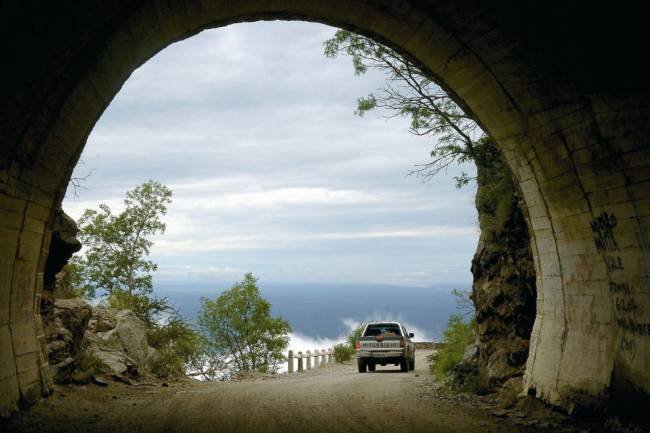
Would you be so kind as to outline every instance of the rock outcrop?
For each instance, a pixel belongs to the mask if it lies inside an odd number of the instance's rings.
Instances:
[[[61,296],[74,296],[66,292],[63,282],[65,278],[65,266],[74,253],[81,249],[81,243],[76,237],[79,231],[75,221],[62,211],[58,209],[55,219],[48,258],[44,274],[44,288],[41,309],[45,332],[48,357],[51,372],[55,383],[65,383],[75,380],[73,376],[85,368],[92,368],[96,374],[104,374],[129,383],[144,377],[149,368],[149,364],[157,355],[156,350],[148,346],[145,324],[130,310],[117,310],[99,306],[95,308],[80,298],[60,299]],[[86,355],[85,360],[92,359],[92,366],[80,365],[80,355]]]
[[[95,307],[84,336],[83,350],[102,363],[102,372],[128,382],[144,377],[148,372],[150,362],[156,357],[156,351],[148,345],[145,323],[137,317],[131,310],[118,310],[102,307]]]
[[[55,383],[63,383],[68,382],[77,366],[76,359],[80,352],[82,343],[93,308],[86,302],[80,299],[57,299],[52,302],[52,307],[47,317],[44,318],[48,357],[52,377]]]
[[[75,221],[62,210],[60,209],[56,211],[48,256],[44,272],[44,288],[46,291],[53,292],[55,288],[57,275],[69,261],[73,254],[79,251],[82,247],[81,243],[76,237],[79,231]]]
[[[51,373],[55,383],[66,383],[79,380],[79,377],[90,378],[96,375],[102,375],[130,383],[143,379],[149,372],[151,363],[157,358],[157,351],[148,345],[145,325],[132,311],[112,309],[100,306],[92,308],[91,305],[81,299],[58,299],[50,301],[52,305],[44,319],[48,356]]]
[[[81,249],[81,243],[76,237],[79,231],[75,221],[59,208],[55,213],[53,229],[49,246],[48,256],[43,275],[43,290],[40,307],[45,340],[40,342],[47,353],[48,361],[52,378],[55,383],[63,383],[69,381],[73,372],[77,367],[76,357],[80,352],[81,344],[92,309],[90,305],[81,299],[57,299],[57,288],[60,284],[64,273],[63,269],[73,254]]]
[[[524,374],[528,353],[530,337],[536,313],[536,301],[535,272],[528,228],[516,188],[509,171],[496,148],[489,148],[477,159],[478,177],[478,189],[476,199],[481,234],[477,250],[472,262],[473,286],[472,297],[476,310],[476,318],[478,326],[478,366],[480,387],[493,391],[510,379],[520,377]]]

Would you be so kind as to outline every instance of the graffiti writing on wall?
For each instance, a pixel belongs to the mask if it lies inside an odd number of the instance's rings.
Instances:
[[[635,335],[644,336],[650,336],[650,323],[639,323],[632,319],[628,318],[619,318],[617,321],[620,327],[625,330]]]
[[[612,252],[620,250],[613,231],[617,224],[617,220],[615,215],[603,212],[600,216],[594,219],[591,223],[592,230],[596,247],[601,252]]]
[[[615,215],[604,211],[590,223],[596,248],[602,256],[608,271],[608,279],[609,291],[613,295],[616,323],[624,332],[620,342],[620,350],[633,359],[636,354],[636,344],[634,338],[641,336],[650,336],[650,323],[643,320],[642,307],[635,296],[635,292],[630,286],[628,280],[629,276],[622,272],[624,268],[620,245],[615,234],[615,230],[618,225],[618,221]]]
[[[617,254],[620,250],[619,245],[614,234],[614,229],[618,223],[616,215],[604,212],[590,223],[596,248],[603,256],[606,265],[609,271],[622,270],[624,269],[621,257]]]
[[[609,289],[611,293],[629,293],[631,292],[629,284],[625,283],[626,282],[619,283],[611,281],[609,281]]]

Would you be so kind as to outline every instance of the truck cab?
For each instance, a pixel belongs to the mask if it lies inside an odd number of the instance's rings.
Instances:
[[[367,371],[374,372],[378,364],[384,366],[390,364],[400,367],[401,372],[407,372],[413,370],[415,366],[415,343],[410,340],[414,337],[414,333],[408,333],[405,327],[399,322],[370,322],[365,325],[360,337],[356,342],[355,347],[359,373],[364,373]]]

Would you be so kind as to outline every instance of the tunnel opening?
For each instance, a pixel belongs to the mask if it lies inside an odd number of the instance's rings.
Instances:
[[[82,178],[87,166],[91,166],[99,172],[130,171],[137,172],[143,178],[158,178],[159,174],[151,171],[150,167],[160,166],[166,168],[165,173],[177,170],[172,162],[177,155],[166,147],[176,148],[180,146],[172,141],[180,139],[183,143],[184,155],[193,153],[192,157],[186,156],[188,168],[181,170],[182,174],[202,177],[209,176],[209,172],[219,172],[226,176],[231,167],[237,167],[237,173],[241,173],[243,183],[247,183],[246,177],[278,164],[265,148],[271,146],[261,145],[258,136],[268,135],[275,152],[285,155],[288,160],[294,161],[292,166],[313,166],[312,170],[321,171],[308,159],[301,163],[298,148],[289,148],[282,143],[276,145],[276,136],[281,133],[269,126],[262,132],[254,133],[256,123],[262,123],[265,119],[242,124],[239,129],[249,131],[247,135],[241,136],[230,132],[224,125],[214,130],[210,130],[210,123],[219,124],[224,122],[218,117],[210,117],[210,122],[198,122],[197,116],[207,117],[207,113],[196,111],[197,102],[185,99],[173,86],[181,80],[168,71],[184,61],[193,62],[198,57],[197,48],[188,48],[183,51],[176,49],[176,60],[158,60],[156,74],[149,72],[153,66],[143,66],[137,73],[137,77],[132,77],[122,90],[119,96],[113,102],[111,107],[123,107],[118,109],[110,109],[105,114],[111,119],[104,123],[100,121],[90,137],[86,153],[103,152],[103,157],[110,161],[119,160],[117,164],[121,169],[111,166],[110,162],[99,166],[101,158],[96,156],[90,160],[85,159],[83,169],[77,174],[73,174],[73,181],[68,190],[68,200],[63,207],[73,206],[75,218],[80,217],[78,206],[72,198],[72,188],[76,199],[78,186],[74,180]],[[507,381],[511,379],[510,387],[520,390],[523,386],[521,382],[528,353],[528,346],[535,314],[535,282],[532,252],[530,248],[527,224],[521,209],[522,203],[511,173],[498,150],[493,145],[481,146],[481,151],[473,157],[479,167],[477,196],[474,205],[468,204],[469,209],[475,207],[479,210],[479,224],[482,235],[472,268],[474,283],[474,303],[479,306],[477,316],[480,342],[478,346],[479,360],[473,360],[471,365],[466,365],[458,371],[458,381],[465,383],[475,382],[481,377],[479,386],[482,392],[492,392],[497,390]],[[52,297],[54,273],[49,265],[62,264],[60,248],[68,247],[64,230],[54,230],[51,245],[52,250],[48,258],[48,265],[44,274],[45,281],[44,300]],[[273,185],[272,178],[261,178],[257,182],[261,185],[267,185],[271,188],[296,188],[296,194],[319,193],[318,188],[325,188],[333,194],[340,194],[335,185],[325,185],[309,190],[312,180],[307,178],[303,179],[304,184]],[[216,86],[215,90],[200,84],[196,85],[197,90],[189,90],[190,84],[182,84],[188,94],[203,94],[202,98],[214,105],[217,92],[225,93],[234,92],[233,88],[226,88],[232,80],[225,78],[227,84]],[[213,162],[207,172],[203,166],[212,157],[199,147],[193,147],[198,138],[192,135],[195,130],[206,131],[200,140],[219,148],[219,153],[223,155],[224,163]],[[227,137],[223,140],[239,140],[246,143],[240,152],[254,149],[256,161],[266,161],[260,165],[252,161],[246,163],[245,158],[233,159],[230,155],[238,150],[231,150],[229,145],[220,142],[220,138],[215,137]],[[184,78],[182,83],[200,82],[208,79],[201,76],[207,70],[221,70],[225,77],[230,77],[233,73],[220,62],[208,67],[200,63],[193,67],[201,73]],[[253,94],[265,93],[261,86],[257,84],[245,92],[240,90],[233,103],[244,105],[249,104]],[[202,250],[202,244],[217,241],[207,234],[211,230],[206,221],[211,218],[209,213],[204,213],[202,225],[206,239],[197,240],[197,249]],[[138,114],[139,108],[149,105],[166,113],[175,111],[179,114],[172,116],[158,115],[146,116]],[[50,353],[50,367],[58,381],[65,380],[56,373],[63,360],[61,353]],[[319,138],[320,148],[327,147],[327,154],[338,154],[334,137],[327,136]],[[382,247],[380,244],[368,246],[369,250],[388,250],[392,247],[402,251],[398,255],[411,257],[412,253],[407,252],[413,247],[395,245]],[[432,262],[430,266],[441,268],[440,264],[433,265],[440,260],[433,253],[422,251],[413,255],[412,267],[418,266],[416,257],[428,256],[427,260]],[[259,110],[265,109],[269,103],[276,106],[281,97],[277,91],[269,94],[264,98],[270,102],[255,104]],[[186,221],[185,230],[197,224],[191,220],[203,211],[199,207],[191,215],[186,209],[181,218]],[[231,201],[234,193],[223,190],[215,192],[205,189],[204,194],[217,197],[222,193],[227,195],[216,200]],[[212,110],[230,119],[225,124],[237,123],[236,116],[231,115],[217,104]],[[390,226],[391,222],[374,222],[371,216],[364,223],[368,228]],[[238,236],[245,237],[246,233],[239,233],[236,225],[221,235],[229,238]],[[310,131],[295,125],[305,137],[321,136],[327,132]],[[338,268],[340,273],[353,274],[343,263],[332,263],[329,267]],[[226,180],[208,178],[195,181],[200,189],[203,183],[212,183],[217,184]],[[202,48],[209,51],[224,50],[217,38],[211,41],[216,48],[208,46]],[[450,270],[442,269],[443,274],[431,275],[432,284],[440,284],[445,272]],[[281,53],[272,56],[268,55],[254,64],[263,62],[270,63],[276,58],[282,59]],[[398,258],[386,253],[387,258],[370,260],[376,262],[398,262]],[[301,124],[300,116],[295,118],[283,118],[282,122],[293,125]],[[447,252],[446,256],[455,257],[459,254],[448,243],[444,248]],[[460,259],[458,265],[468,269],[470,252],[466,252],[467,256]],[[355,133],[347,125],[339,125],[338,129],[344,130],[351,140]],[[130,158],[143,157],[147,155],[142,164],[125,162]],[[408,232],[407,228],[395,228],[392,234],[387,234],[383,237],[399,236],[398,231]],[[269,227],[273,225],[273,220],[264,220],[256,224],[261,227]],[[313,76],[315,72],[295,71],[294,76]],[[95,191],[99,188],[111,194],[114,187],[109,188],[98,186],[97,182],[93,182]],[[278,73],[268,65],[269,73],[260,68],[258,72],[264,75]],[[158,108],[161,100],[168,101],[172,100],[176,103],[166,102],[171,108]],[[450,195],[449,199],[439,198],[433,199],[434,202],[454,200],[453,196],[445,190],[444,194]],[[384,158],[379,150],[367,150],[373,154],[375,158]],[[179,186],[181,194],[188,191],[182,183],[186,181],[181,178]],[[181,208],[187,208],[188,198],[181,196]],[[439,330],[444,328],[444,320],[435,322],[435,328]],[[359,216],[352,220],[353,229],[364,230],[357,225]],[[434,166],[435,171],[449,171],[448,165],[441,165],[440,169]],[[248,41],[235,44],[242,49],[252,43]],[[388,274],[381,282],[395,284],[395,280],[391,280]],[[259,236],[251,225],[248,236]],[[368,173],[369,176],[385,178],[386,174]],[[269,34],[277,28],[270,25],[264,27]],[[168,250],[174,250],[173,240],[166,243]],[[254,112],[247,110],[241,116],[255,116]],[[111,152],[100,150],[110,142]],[[155,75],[167,75],[166,79],[154,80]],[[247,76],[246,80],[249,84],[255,80],[255,76]],[[123,176],[117,176],[116,180],[125,186]],[[381,232],[372,234],[373,238],[382,239]],[[321,267],[328,258],[324,255],[320,257]],[[332,121],[320,115],[318,122]],[[290,94],[300,92],[302,87],[297,90],[284,91]],[[201,202],[206,199],[197,195],[194,200]],[[365,169],[358,167],[351,170],[361,173]],[[121,113],[131,113],[126,120],[117,110]],[[365,235],[360,233],[357,242],[361,242]],[[375,279],[380,278],[379,270],[375,270]],[[363,124],[356,125],[362,135]],[[322,85],[326,76],[316,80]],[[275,84],[284,90],[284,84],[280,82]],[[110,182],[109,178],[104,174],[103,182]],[[123,134],[112,132],[120,129],[125,130]],[[397,153],[388,159],[398,160]],[[309,117],[317,114],[305,114],[305,122]],[[192,272],[196,273],[200,272],[200,268],[193,268]],[[157,124],[172,125],[167,127],[153,126]],[[421,197],[420,202],[428,201],[428,197]],[[318,53],[318,47],[312,47],[313,53]],[[403,168],[405,173],[409,164],[405,162]],[[442,217],[432,215],[434,222]],[[51,317],[50,312],[45,311],[44,317]],[[149,144],[155,140],[153,136],[158,137],[155,145]],[[277,45],[284,46],[287,42],[277,42]],[[350,165],[345,162],[339,162],[340,166]],[[168,269],[162,268],[161,273],[168,273]],[[376,84],[377,78],[367,80]],[[426,239],[428,235],[424,231],[421,236]],[[339,237],[351,236],[342,232]],[[415,164],[419,161],[415,157],[411,164]],[[264,195],[260,192],[260,199],[265,201]],[[273,260],[267,257],[259,260],[268,261]],[[432,238],[436,244],[442,247],[441,243]],[[309,225],[316,225],[318,221],[314,220]],[[307,63],[315,61],[309,56]],[[235,67],[239,71],[249,68]],[[363,136],[359,138],[368,141],[368,137]],[[271,177],[281,177],[280,172]],[[379,141],[381,133],[373,141]],[[356,148],[368,146],[356,144]],[[318,232],[315,239],[324,234]],[[239,81],[232,85],[242,86]],[[404,141],[396,136],[393,140]],[[407,124],[400,127],[406,131]],[[446,217],[443,223],[450,224]],[[69,363],[62,366],[69,369]],[[68,217],[61,216],[62,222]],[[331,238],[335,233],[326,234]],[[400,235],[408,238],[411,234]],[[273,111],[268,116],[276,116]],[[411,149],[403,152],[411,154]],[[333,172],[325,177],[333,177]],[[222,224],[216,220],[215,226]],[[56,343],[48,341],[48,346]],[[152,77],[147,81],[144,76]],[[287,173],[293,169],[284,169]],[[441,336],[438,330],[437,340]],[[46,327],[46,334],[51,334]],[[323,36],[321,42],[328,38]],[[383,232],[390,231],[384,227]],[[191,54],[180,54],[187,51]],[[457,229],[450,227],[451,232]],[[182,242],[188,243],[185,237]],[[432,317],[437,314],[431,311]],[[175,269],[181,265],[176,263]],[[446,212],[443,208],[439,213]],[[283,227],[276,229],[281,232]],[[98,194],[92,194],[99,199]],[[505,203],[500,197],[505,197]],[[477,249],[472,245],[471,250]],[[167,159],[160,159],[166,155]],[[117,202],[116,198],[110,202]],[[211,210],[206,207],[205,212]],[[343,251],[336,254],[342,255]],[[299,137],[299,141],[305,140]],[[350,263],[355,260],[351,258]],[[188,262],[187,266],[192,267]]]
[[[459,207],[473,214],[472,191],[456,193],[451,179],[445,188],[421,185],[419,180],[405,177],[410,167],[427,155],[416,137],[409,138],[406,124],[400,122],[390,129],[378,113],[377,120],[355,118],[352,113],[356,87],[339,82],[353,76],[344,58],[333,71],[317,74],[333,62],[323,56],[321,44],[336,30],[312,25],[243,24],[241,33],[232,28],[208,32],[145,65],[128,81],[89,137],[81,173],[91,166],[101,179],[88,179],[92,199],[72,197],[73,184],[62,207],[77,218],[84,207],[94,207],[93,199],[119,202],[110,178],[129,188],[121,169],[143,179],[163,177],[175,192],[164,242],[160,275],[181,271],[189,276],[221,271],[262,273],[264,281],[282,278],[309,279],[311,274],[323,274],[324,283],[338,283],[337,277],[352,285],[376,283],[400,285],[442,284],[462,270],[465,288],[469,285],[468,263],[475,246],[473,216],[460,214]],[[266,37],[265,48],[247,49],[246,59],[215,57],[214,52],[230,51],[221,44],[231,43],[238,47],[250,47],[256,39],[251,34],[281,33]],[[447,230],[460,236],[457,247],[448,241],[444,260],[421,248],[427,240],[441,247],[441,232]],[[347,310],[329,318],[331,328],[339,328],[338,319],[364,319],[384,313],[359,304],[355,312]],[[294,62],[298,55],[282,56],[287,40],[309,40],[310,54],[303,54],[304,67]],[[409,258],[410,275],[439,269],[438,275],[410,276],[400,259]],[[185,60],[192,63],[197,75],[175,68]],[[289,86],[279,77],[286,75],[293,83],[301,77],[311,77],[306,83]],[[384,78],[376,75],[360,88],[373,88]],[[181,146],[185,157],[183,167],[178,167],[177,150]],[[388,295],[392,291],[378,287],[373,299]],[[432,322],[438,335],[447,317]],[[310,299],[302,297],[293,302],[309,308]],[[285,254],[284,250],[300,251],[301,259]],[[221,72],[215,76],[199,77],[208,70]],[[230,103],[215,103],[225,92]],[[263,75],[267,84],[249,84]],[[203,50],[206,63],[194,63]],[[468,226],[454,226],[453,215]],[[346,296],[335,286],[332,297]],[[431,334],[432,325],[417,324]],[[296,36],[286,36],[287,29],[295,28]],[[223,84],[208,84],[224,75]],[[322,90],[308,90],[316,81]],[[411,218],[401,215],[413,207]],[[125,162],[139,156],[147,156],[139,161]],[[394,151],[385,153],[389,140]],[[192,242],[197,254],[187,250]],[[310,270],[302,273],[300,262]],[[371,179],[383,179],[377,186]],[[251,62],[258,67],[240,66]],[[305,51],[303,44],[293,49]],[[325,330],[316,328],[312,336]],[[90,192],[78,191],[83,198]],[[214,285],[229,284],[215,280]],[[285,257],[288,264],[275,257]]]
[[[318,5],[307,2],[246,2],[236,5],[167,3],[152,1],[130,5],[93,3],[69,9],[66,16],[53,9],[35,16],[58,18],[54,20],[33,20],[22,30],[14,23],[6,27],[21,43],[14,64],[5,72],[6,76],[3,131],[2,176],[3,278],[0,305],[0,341],[3,346],[0,379],[3,386],[2,413],[12,410],[20,400],[33,400],[49,387],[44,365],[38,307],[54,214],[91,128],[132,71],[165,46],[209,27],[262,18],[309,19],[348,28],[386,41],[416,58],[478,118],[497,143],[519,185],[529,219],[537,287],[537,310],[524,382],[524,390],[568,410],[616,394],[615,384],[632,382],[642,395],[650,388],[648,324],[643,312],[648,306],[648,145],[648,100],[626,90],[615,91],[594,81],[580,83],[571,64],[564,65],[543,50],[528,56],[527,49],[541,46],[540,40],[516,33],[522,26],[507,26],[514,21],[540,23],[534,11],[491,9],[469,1],[464,9],[397,1],[389,5],[371,1]],[[7,20],[34,12],[30,5],[14,4],[6,13]],[[566,38],[586,28],[570,20],[559,22]],[[557,48],[565,55],[580,49],[570,46]],[[50,29],[51,38],[44,32],[30,32],[37,27]]]

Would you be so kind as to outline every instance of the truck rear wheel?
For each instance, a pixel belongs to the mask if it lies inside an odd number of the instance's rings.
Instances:
[[[400,364],[400,368],[401,372],[408,372],[409,370],[409,364],[406,358],[405,358],[401,360]]]
[[[415,359],[413,359],[409,361],[409,370],[413,371],[415,368]]]
[[[366,361],[362,358],[358,358],[358,369],[359,373],[365,373],[366,371],[367,365]]]

